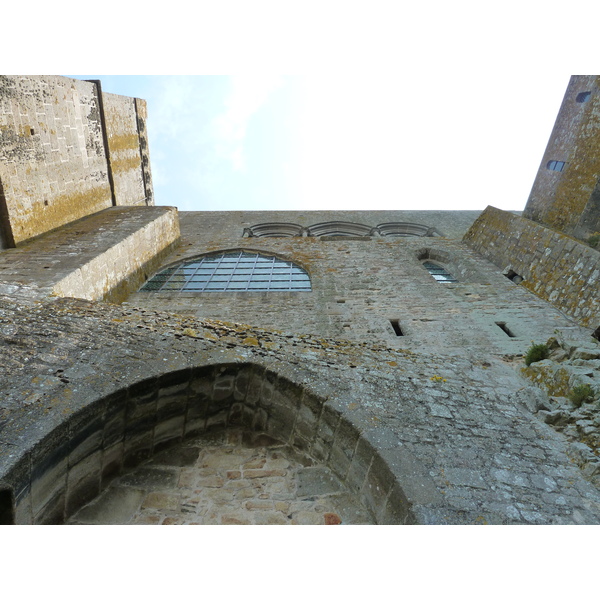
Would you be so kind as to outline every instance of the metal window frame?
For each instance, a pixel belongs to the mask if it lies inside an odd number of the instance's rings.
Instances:
[[[243,251],[235,251],[200,257],[163,270],[152,277],[141,287],[139,291],[166,292],[263,292],[283,291],[304,292],[312,291],[310,277],[306,271],[294,263],[273,256]]]
[[[442,283],[458,283],[458,280],[451,275],[444,267],[431,261],[424,261],[422,264],[423,266],[437,282]]]

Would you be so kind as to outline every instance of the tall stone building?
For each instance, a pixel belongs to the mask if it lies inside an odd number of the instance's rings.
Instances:
[[[483,211],[179,212],[153,204],[144,101],[102,93],[101,84],[63,77],[7,77],[0,79],[0,200],[4,250],[0,254],[0,515],[2,523],[425,523],[600,523],[599,395],[600,253],[583,241],[598,230],[594,193],[594,105],[596,77],[573,77],[524,215],[488,207]],[[526,365],[524,359],[534,342],[548,357]]]
[[[583,240],[600,231],[600,154],[599,150],[600,108],[599,80],[598,76],[574,76],[570,81],[524,213],[527,218]]]

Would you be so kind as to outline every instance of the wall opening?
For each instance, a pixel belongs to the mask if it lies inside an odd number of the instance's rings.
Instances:
[[[565,169],[566,162],[562,161],[552,160],[547,163],[546,167],[548,170],[561,172]]]
[[[505,322],[496,322],[496,324],[507,336],[513,338],[517,336],[508,328],[508,327]]]
[[[592,337],[600,341],[600,327],[598,327],[594,332],[592,335]]]
[[[393,329],[396,336],[403,336],[405,335],[401,328],[401,327],[398,320],[397,319],[394,319],[390,320],[390,324],[391,324]]]
[[[0,525],[10,525],[15,523],[14,508],[14,501],[12,489],[8,488],[9,489],[0,489]]]
[[[514,282],[516,284],[520,284],[524,279],[523,277],[511,269],[510,269],[503,275],[506,277],[510,280]]]
[[[576,97],[576,102],[579,103],[584,103],[588,101],[591,95],[591,91],[586,91],[584,92],[580,92]]]

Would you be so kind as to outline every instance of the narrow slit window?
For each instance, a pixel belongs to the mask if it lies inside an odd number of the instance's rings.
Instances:
[[[512,338],[516,337],[514,333],[509,329],[505,322],[496,322],[496,324],[507,336]]]
[[[435,280],[441,283],[457,283],[457,280],[443,267],[432,262],[424,262],[423,265],[432,276]]]
[[[594,332],[592,335],[592,337],[600,341],[600,327],[598,327]]]
[[[403,332],[399,323],[399,320],[395,319],[391,319],[393,320],[390,320],[390,324],[391,324],[396,336],[404,336],[404,332]]]

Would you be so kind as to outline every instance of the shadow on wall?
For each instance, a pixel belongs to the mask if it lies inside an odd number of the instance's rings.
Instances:
[[[251,364],[225,364],[184,370],[142,381],[92,403],[66,421],[27,453],[0,485],[0,510],[6,522],[22,524],[60,524],[97,496],[114,478],[164,449],[216,429],[241,426],[249,432],[264,433],[328,466],[360,503],[368,509],[379,524],[416,523],[405,497],[387,463],[350,422],[313,393],[265,368]]]
[[[14,247],[14,242],[10,226],[8,210],[3,185],[0,177],[0,250],[12,247]]]

